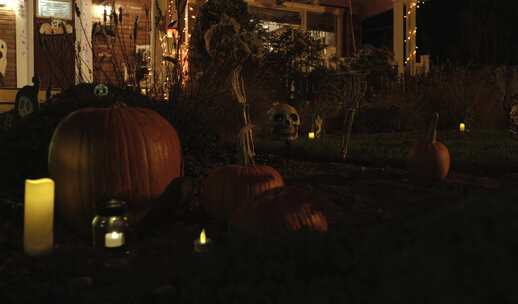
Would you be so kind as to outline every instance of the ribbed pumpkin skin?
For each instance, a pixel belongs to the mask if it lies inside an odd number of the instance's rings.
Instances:
[[[145,215],[151,206],[150,201],[158,197],[172,180],[181,175],[182,156],[180,142],[176,131],[167,121],[154,111],[142,108],[115,107],[111,108],[85,108],[72,113],[60,122],[53,135],[49,149],[48,165],[50,176],[56,181],[56,198],[57,210],[67,223],[75,227],[81,232],[88,232],[98,204],[104,203],[107,199],[114,198],[125,200],[128,204],[130,214],[136,222]]]
[[[258,236],[270,236],[274,237],[277,235],[305,229],[318,232],[327,232],[328,228],[328,223],[324,214],[316,209],[318,203],[314,197],[305,189],[297,186],[288,186],[286,187],[274,189],[261,194],[238,210],[231,219],[231,227],[237,231]]]
[[[410,152],[408,160],[408,168],[410,177],[417,179],[417,181],[434,182],[443,180],[448,174],[450,166],[450,155],[446,146],[438,141],[433,143],[420,143],[413,147],[412,151]]]
[[[205,209],[210,215],[219,220],[224,221],[229,220],[235,210],[241,206],[245,202],[259,194],[272,189],[284,186],[284,181],[279,172],[270,166],[260,165],[249,166],[233,165],[229,165],[215,169],[209,173],[205,180],[201,196],[203,205]]]

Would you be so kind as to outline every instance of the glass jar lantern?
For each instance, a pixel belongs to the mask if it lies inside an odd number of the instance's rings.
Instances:
[[[114,199],[112,199],[106,203],[103,207],[99,209],[92,222],[93,248],[105,249],[111,251],[126,252],[128,248],[128,244],[130,228],[128,216],[128,210],[126,202]]]

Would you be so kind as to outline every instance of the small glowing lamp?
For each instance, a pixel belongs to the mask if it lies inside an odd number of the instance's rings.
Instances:
[[[123,252],[127,251],[129,228],[129,224],[127,204],[123,201],[112,199],[99,209],[92,222],[92,235],[93,247],[111,251],[115,250]]]
[[[204,253],[208,251],[208,245],[209,247],[211,241],[210,238],[207,238],[206,233],[204,229],[202,229],[199,239],[196,239],[194,242],[194,251],[197,253]]]
[[[309,132],[308,134],[308,138],[312,140],[315,139],[315,133],[313,132]]]

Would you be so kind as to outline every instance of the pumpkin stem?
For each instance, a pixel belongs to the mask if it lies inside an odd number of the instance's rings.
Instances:
[[[436,143],[437,129],[439,117],[439,113],[435,112],[432,117],[432,119],[427,130],[427,132],[425,138],[426,143]]]

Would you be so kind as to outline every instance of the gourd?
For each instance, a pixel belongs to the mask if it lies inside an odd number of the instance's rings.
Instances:
[[[408,157],[408,161],[407,165],[410,177],[415,179],[416,181],[429,182],[434,182],[443,180],[448,174],[450,166],[450,155],[447,147],[436,139],[437,135],[437,126],[439,117],[439,113],[434,113],[433,117],[425,135],[411,150]]]
[[[328,222],[326,216],[317,208],[319,204],[317,199],[307,190],[299,186],[285,186],[287,187],[278,188],[262,193],[236,211],[231,221],[231,226],[233,230],[243,233],[264,237],[272,237],[304,229],[317,232],[327,232],[328,228]]]
[[[278,171],[271,167],[266,165],[229,165],[213,169],[204,180],[203,188],[201,194],[202,203],[205,210],[209,215],[218,220],[224,222],[229,220],[234,212],[239,208],[247,201],[259,194],[272,189],[284,186],[284,180]]]
[[[109,199],[116,198],[127,202],[130,216],[135,221],[140,221],[152,206],[153,200],[160,196],[168,184],[175,178],[182,174],[182,159],[180,142],[177,133],[167,120],[152,110],[142,108],[114,106],[110,108],[84,108],[71,113],[59,123],[53,134],[49,149],[48,165],[50,176],[56,181],[56,206],[58,212],[66,222],[81,232],[87,232],[90,228],[91,222],[97,209]]]

